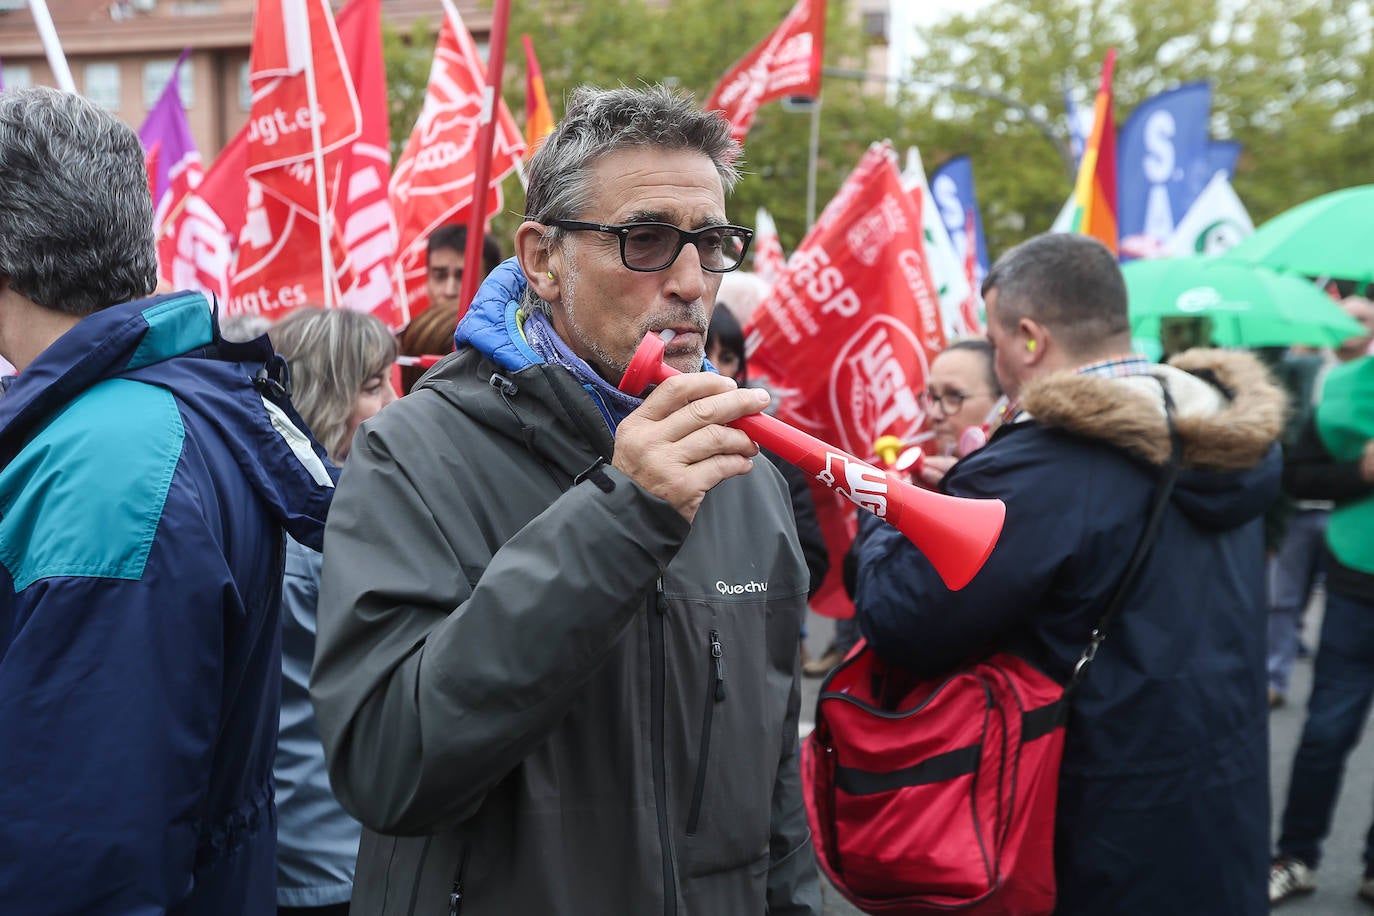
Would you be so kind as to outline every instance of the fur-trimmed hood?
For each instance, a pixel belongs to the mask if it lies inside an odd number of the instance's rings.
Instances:
[[[1174,402],[1175,426],[1184,446],[1182,467],[1210,471],[1241,471],[1258,465],[1281,433],[1287,400],[1260,362],[1249,353],[1197,348],[1176,356],[1168,365],[1153,366],[1149,374],[1117,378],[1058,372],[1027,385],[1021,407],[1042,426],[1102,441],[1152,465],[1161,466],[1168,462],[1171,450],[1164,410],[1163,390],[1167,389]]]

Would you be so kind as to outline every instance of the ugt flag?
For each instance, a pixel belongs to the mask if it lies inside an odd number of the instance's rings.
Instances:
[[[390,178],[390,128],[381,34],[381,0],[351,0],[337,15],[337,31],[355,88],[361,115],[360,135],[338,152],[339,184],[335,200],[334,228],[340,233],[356,281],[343,290],[342,300],[344,307],[373,314],[395,331],[404,324],[400,302],[392,283],[397,241],[397,233],[388,193]]]
[[[428,305],[425,283],[425,249],[430,231],[445,223],[466,221],[468,211],[479,192],[475,188],[478,133],[483,120],[486,85],[475,43],[451,0],[441,0],[445,15],[436,48],[422,111],[392,176],[390,196],[399,234],[396,283],[403,293],[411,319]],[[522,135],[504,102],[498,99],[490,187],[480,190],[487,217],[501,208],[500,182],[513,170],[526,149]]]
[[[314,174],[315,154],[325,155],[349,145],[361,131],[361,116],[354,88],[329,6],[324,0],[259,0],[255,14],[250,64],[252,103],[248,125],[248,173],[270,191],[304,212],[319,215],[318,190]],[[326,188],[326,198],[332,198],[332,188]]]
[[[178,220],[183,220],[187,199],[202,181],[204,171],[178,90],[179,71],[191,50],[186,48],[177,60],[167,84],[139,130],[139,137],[146,153],[154,210],[154,230],[159,252],[159,279],[170,284],[173,279],[170,269],[171,257]]]
[[[788,96],[807,96],[813,98],[819,94],[823,53],[826,0],[799,0],[778,27],[731,68],[712,92],[703,108],[708,111],[721,110],[732,125],[732,135],[742,145],[759,106],[769,101]]]
[[[1151,256],[1160,253],[1165,242],[1171,237],[1177,224],[1203,189],[1215,170],[1210,166],[1208,127],[1212,96],[1210,84],[1199,81],[1148,98],[1135,109],[1120,130],[1118,142],[1118,224],[1123,258]]]
[[[871,455],[876,438],[892,434],[908,444],[922,440],[926,419],[916,394],[924,388],[929,364],[945,345],[939,301],[930,273],[918,201],[904,186],[891,147],[876,144],[870,148],[793,255],[770,294],[752,314],[745,335],[751,373],[765,379],[778,395],[779,418],[862,459]],[[834,568],[838,568],[855,530],[854,507],[828,488],[812,484]],[[853,614],[838,577],[832,575],[812,603],[819,612],[836,618]]]

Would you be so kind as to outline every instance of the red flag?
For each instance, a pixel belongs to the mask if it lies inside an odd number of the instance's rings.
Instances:
[[[399,235],[397,276],[411,318],[429,304],[425,290],[425,248],[430,231],[447,222],[465,222],[475,194],[476,145],[485,94],[485,78],[475,44],[450,0],[442,0],[445,16],[435,52],[424,107],[392,176],[390,195]],[[500,181],[514,169],[525,148],[521,133],[504,102],[499,102],[489,188],[486,192],[486,216],[496,213],[501,208]]]
[[[358,137],[362,124],[357,98],[331,13],[325,0],[260,0],[255,15],[249,74],[253,97],[248,124],[248,174],[306,213],[318,214],[319,209],[314,171],[314,126],[318,124],[320,151],[325,154],[341,149]],[[317,109],[310,106],[309,81],[313,72]],[[326,198],[332,198],[333,187],[326,187]],[[326,176],[336,180],[337,172]]]
[[[922,440],[927,417],[917,401],[931,361],[946,345],[938,296],[930,274],[918,203],[903,187],[892,150],[885,145],[873,145],[789,261],[769,296],[751,316],[746,343],[751,374],[765,378],[780,396],[778,417],[861,458],[872,454],[875,439],[890,434],[909,444]],[[834,567],[838,568],[855,532],[854,508],[827,488],[812,485]],[[830,578],[812,603],[819,613],[846,617],[853,613],[836,576]]]
[[[555,120],[547,96],[544,80],[530,38],[527,34],[521,36],[525,52],[527,65],[526,80],[526,142],[528,150],[533,151],[541,140],[555,129]]]
[[[395,331],[406,323],[393,280],[397,235],[388,193],[390,178],[390,131],[381,35],[381,0],[353,0],[337,14],[337,31],[356,91],[361,115],[360,136],[339,152],[341,186],[337,198],[334,224],[341,234],[357,282],[343,291],[342,301],[345,307],[374,314]]]
[[[704,106],[706,110],[722,110],[732,125],[732,135],[742,144],[759,106],[769,101],[786,96],[818,96],[820,89],[826,5],[825,0],[798,0],[781,25],[730,69],[713,91]]]
[[[172,221],[160,245],[160,263],[167,265],[176,288],[200,288],[222,300],[226,315],[259,314],[275,319],[303,304],[325,301],[318,225],[312,213],[297,208],[245,174],[249,167],[249,125],[225,147]],[[346,307],[371,312],[394,328],[400,324],[390,276],[396,236],[386,193],[389,134],[380,53],[380,10],[378,0],[353,0],[338,13],[338,32],[355,84],[363,88],[360,136],[328,156],[327,163],[337,193],[332,194],[332,291]],[[301,187],[313,189],[313,178],[307,175]]]
[[[245,216],[246,188],[244,173],[247,166],[247,129],[235,136],[205,172],[199,183],[168,218],[158,241],[159,266],[175,289],[199,289],[215,297],[227,307],[234,253]]]

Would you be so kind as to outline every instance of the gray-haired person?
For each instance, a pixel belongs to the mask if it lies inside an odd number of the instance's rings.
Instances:
[[[284,379],[267,343],[223,344],[204,296],[184,292],[150,299],[157,271],[143,152],[133,131],[77,95],[34,89],[0,93],[0,353],[20,370],[0,403],[0,913],[263,915],[275,907],[275,826],[272,777],[280,677],[279,609],[284,528],[303,543],[319,545],[332,485],[328,470],[280,396]]]
[[[819,886],[799,787],[797,635],[808,584],[784,483],[746,435],[723,424],[762,409],[768,396],[702,369],[706,326],[722,273],[737,268],[752,233],[727,223],[724,198],[737,176],[728,123],[662,88],[574,92],[564,119],[529,163],[528,217],[515,234],[516,256],[490,275],[459,327],[459,347],[402,400],[359,428],[326,536],[312,692],[339,800],[365,824],[352,905],[361,914],[818,914]],[[641,401],[615,389],[643,335],[675,330],[666,359],[682,372]]]

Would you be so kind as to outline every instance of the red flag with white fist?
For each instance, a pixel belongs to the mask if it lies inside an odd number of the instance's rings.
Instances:
[[[467,222],[468,211],[477,195],[474,187],[477,156],[476,144],[485,104],[497,104],[490,184],[483,197],[486,217],[501,210],[500,181],[513,171],[525,150],[524,138],[504,101],[489,99],[482,64],[473,40],[451,0],[441,0],[445,14],[432,65],[423,109],[393,174],[389,192],[398,230],[397,285],[404,294],[411,319],[428,305],[425,289],[425,249],[429,234],[443,223]]]

